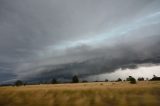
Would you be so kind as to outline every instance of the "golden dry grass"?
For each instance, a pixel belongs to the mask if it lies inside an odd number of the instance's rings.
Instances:
[[[30,85],[18,87],[0,87],[0,106],[160,106],[160,82],[151,82],[143,81],[145,82],[140,82],[137,84],[133,84],[133,85],[126,82],[113,82],[115,83],[110,82],[88,83],[71,84],[67,84],[45,85]]]

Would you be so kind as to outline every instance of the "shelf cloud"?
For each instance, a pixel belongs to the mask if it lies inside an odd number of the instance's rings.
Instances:
[[[99,1],[95,0],[60,0],[62,1],[54,0],[13,0],[15,1],[7,0],[1,0],[0,3],[0,82],[6,81],[10,81],[18,79],[27,80],[32,80],[49,79],[54,77],[60,79],[67,80],[76,74],[83,78],[87,78],[88,76],[101,75],[105,73],[110,73],[115,71],[118,69],[134,69],[139,68],[142,64],[147,66],[148,64],[159,65],[160,61],[160,19],[160,0],[136,0],[132,1],[128,0],[103,0]]]

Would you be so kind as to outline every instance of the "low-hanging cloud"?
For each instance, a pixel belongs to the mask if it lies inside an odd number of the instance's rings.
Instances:
[[[14,79],[49,79],[53,77],[64,79],[67,79],[76,74],[83,78],[84,77],[108,72],[112,72],[119,68],[125,69],[126,68],[137,68],[139,64],[144,64],[148,63],[155,64],[159,64],[160,60],[160,33],[159,29],[160,25],[160,10],[159,6],[160,2],[159,0],[148,1],[144,0],[139,1],[137,0],[133,1],[123,0],[119,1],[113,0],[114,1],[104,0],[100,1],[92,0],[83,1],[77,0],[62,1],[50,0],[45,1],[41,0],[1,0],[0,3],[0,75],[5,77],[1,77],[0,81],[4,81]]]

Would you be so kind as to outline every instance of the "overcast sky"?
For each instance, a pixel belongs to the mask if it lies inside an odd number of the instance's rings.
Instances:
[[[94,77],[95,75],[101,75],[114,72],[119,69],[125,70],[126,69],[137,69],[141,71],[139,67],[142,65],[147,67],[152,66],[159,65],[160,61],[160,0],[0,0],[0,82],[8,81],[18,79],[22,79],[41,78],[41,76],[45,78],[51,74],[53,75],[48,77],[57,77],[62,79],[66,79],[75,74],[76,74],[83,78]]]

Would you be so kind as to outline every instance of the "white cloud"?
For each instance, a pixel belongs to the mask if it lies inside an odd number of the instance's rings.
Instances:
[[[112,80],[117,80],[117,78],[120,78],[125,79],[129,76],[132,76],[136,78],[137,79],[138,77],[142,77],[151,79],[153,76],[153,75],[160,76],[160,65],[156,66],[151,66],[149,67],[143,66],[136,69],[127,69],[125,70],[119,69],[114,72],[107,74],[109,73],[93,76],[91,76],[87,79],[92,80],[103,80],[107,79]]]

